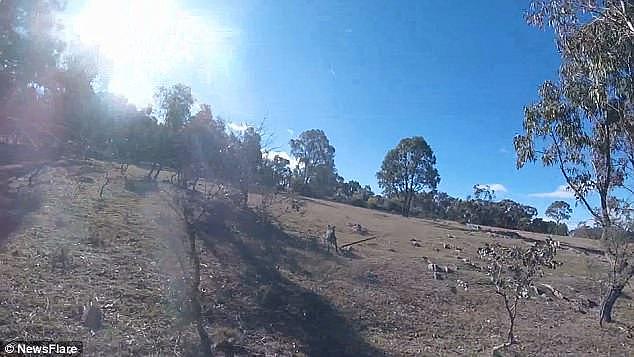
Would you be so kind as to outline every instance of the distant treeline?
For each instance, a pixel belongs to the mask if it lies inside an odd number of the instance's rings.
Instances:
[[[411,216],[426,218],[450,220],[465,223],[529,231],[539,233],[563,235],[568,235],[568,228],[566,224],[552,221],[547,221],[537,217],[537,209],[508,199],[497,201],[473,198],[462,199],[453,197],[443,192],[424,192],[417,194],[411,209]],[[402,203],[398,200],[393,198],[370,194],[366,191],[359,191],[351,195],[338,194],[334,199],[357,206],[393,212],[402,212]]]
[[[433,150],[421,136],[403,139],[387,153],[376,175],[384,196],[375,195],[370,188],[352,180],[347,181],[337,173],[335,165],[335,149],[321,129],[306,130],[290,142],[291,154],[298,164],[292,166],[288,155],[275,155],[267,148],[265,128],[249,127],[242,131],[229,131],[224,120],[214,115],[210,105],[196,102],[188,85],[178,84],[156,88],[153,106],[137,108],[125,99],[96,89],[99,75],[97,55],[85,50],[70,50],[55,35],[56,26],[55,14],[63,6],[56,1],[37,1],[30,6],[28,2],[1,2],[3,26],[0,30],[0,135],[3,146],[20,147],[22,152],[10,153],[14,160],[52,159],[64,155],[69,155],[119,162],[123,171],[128,164],[138,164],[148,168],[147,180],[156,180],[164,169],[173,172],[170,182],[194,190],[199,179],[228,183],[240,192],[242,204],[246,204],[249,191],[255,188],[294,192],[308,196],[331,199],[359,206],[424,217],[437,218],[546,233],[567,234],[567,226],[536,218],[537,209],[509,200],[494,202],[492,191],[474,186],[474,198],[458,199],[436,190],[440,179]],[[3,150],[7,156],[1,160],[10,161],[8,150]]]

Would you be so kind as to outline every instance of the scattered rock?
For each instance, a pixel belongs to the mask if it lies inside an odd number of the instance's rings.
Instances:
[[[460,288],[462,288],[466,291],[468,288],[468,286],[466,282],[462,280],[458,279],[456,281],[456,286]]]
[[[345,257],[350,257],[354,256],[353,247],[349,246],[348,247],[340,248],[340,254]]]
[[[441,271],[440,267],[436,264],[432,263],[429,263],[427,267],[429,271],[435,272],[439,272]]]
[[[368,233],[368,229],[357,223],[358,224],[349,224],[353,232],[363,235],[369,234]]]
[[[466,223],[467,228],[471,229],[472,230],[479,230],[477,231],[481,230],[481,227],[478,225],[472,224],[470,223]]]
[[[96,181],[92,178],[87,176],[82,176],[78,178],[78,181],[82,183],[93,183]]]
[[[560,291],[556,289],[552,286],[548,284],[541,283],[540,286],[545,288],[556,298],[568,301],[569,299],[563,295]]]

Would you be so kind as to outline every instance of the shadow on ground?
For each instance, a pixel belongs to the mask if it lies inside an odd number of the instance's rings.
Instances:
[[[0,243],[4,243],[9,236],[22,222],[28,213],[33,212],[40,208],[42,201],[42,193],[35,187],[28,186],[25,184],[16,188],[9,185],[9,177],[0,177]]]
[[[154,192],[158,190],[158,185],[156,181],[152,181],[145,178],[141,179],[129,179],[125,178],[124,185],[125,190],[132,192],[138,195],[145,195],[151,192]]]
[[[281,335],[298,340],[300,345],[295,347],[293,352],[301,352],[311,356],[376,356],[386,354],[369,345],[335,306],[322,296],[293,282],[281,273],[279,269],[286,269],[300,276],[311,274],[301,268],[296,258],[302,252],[308,251],[321,259],[337,260],[338,258],[325,252],[315,240],[302,239],[288,235],[275,225],[261,220],[256,214],[249,210],[238,210],[221,201],[214,201],[211,213],[199,231],[207,246],[219,260],[221,264],[239,265],[241,284],[250,291],[256,306],[241,310],[242,325],[248,329],[259,329],[264,328],[272,335]],[[230,254],[218,253],[229,250]]]

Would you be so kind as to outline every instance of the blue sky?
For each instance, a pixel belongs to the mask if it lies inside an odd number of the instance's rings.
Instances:
[[[549,203],[561,197],[573,204],[569,194],[557,190],[564,182],[557,170],[531,165],[521,170],[516,169],[512,141],[514,135],[520,133],[524,106],[536,99],[537,87],[546,79],[556,79],[559,62],[552,34],[527,26],[522,17],[529,0],[493,0],[485,3],[457,1],[244,1],[163,1],[171,10],[179,8],[175,19],[155,18],[157,24],[165,24],[176,33],[168,47],[160,47],[169,33],[145,40],[135,25],[121,22],[120,10],[93,10],[109,26],[129,26],[128,33],[99,35],[94,15],[85,15],[95,0],[73,2],[66,15],[72,22],[84,18],[84,25],[76,30],[79,34],[91,32],[95,43],[111,41],[110,60],[116,64],[110,79],[112,90],[126,95],[141,106],[155,85],[178,82],[189,84],[200,101],[211,104],[216,114],[235,124],[265,122],[267,130],[274,133],[274,145],[287,152],[289,139],[304,130],[315,128],[323,129],[336,149],[336,165],[341,175],[370,185],[378,192],[375,174],[386,152],[403,137],[421,135],[427,140],[436,153],[441,180],[439,189],[455,196],[465,197],[476,183],[501,185],[506,189],[497,191],[498,198],[509,198],[537,207],[541,215]],[[126,50],[117,46],[135,36],[140,37],[129,47],[133,50],[144,44],[145,59],[134,60],[123,55]],[[134,61],[133,72],[117,71],[116,61]],[[577,206],[571,224],[589,217],[582,206]],[[153,5],[145,13],[161,7]]]

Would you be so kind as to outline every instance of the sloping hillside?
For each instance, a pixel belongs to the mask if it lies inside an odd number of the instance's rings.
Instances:
[[[271,223],[256,212],[263,207],[260,196],[252,195],[249,209],[238,209],[227,200],[217,199],[208,203],[212,210],[201,231],[201,290],[204,314],[217,354],[338,356],[381,355],[484,355],[502,341],[506,326],[504,309],[485,277],[469,263],[477,260],[477,248],[492,239],[509,244],[529,244],[543,235],[484,228],[478,231],[455,223],[408,218],[321,200],[278,195],[266,210],[272,216]],[[199,339],[187,316],[186,282],[189,272],[183,219],[171,203],[178,189],[162,181],[155,185],[142,182],[144,171],[130,166],[127,183],[114,165],[92,161],[60,163],[43,169],[30,188],[25,177],[10,183],[13,192],[31,200],[18,226],[13,229],[0,248],[0,336],[4,339],[82,339],[87,355],[190,355]],[[560,291],[566,300],[547,294],[522,304],[517,329],[520,344],[508,353],[523,355],[628,355],[634,353],[631,333],[622,324],[598,329],[597,310],[591,302],[599,302],[605,264],[594,241],[560,236],[562,267],[542,279]],[[335,224],[340,245],[371,237],[340,255],[327,251],[320,240],[327,224]],[[83,307],[92,299],[104,316],[101,326],[92,330],[83,323]],[[629,323],[634,316],[630,288],[615,308],[616,320]],[[434,280],[426,265],[428,261],[450,267],[453,272],[442,275],[443,280]],[[107,171],[110,179],[100,200],[99,192]],[[457,286],[457,280],[466,281],[467,289]]]

